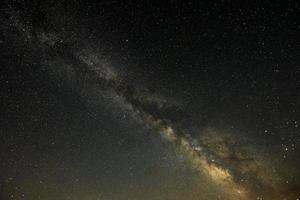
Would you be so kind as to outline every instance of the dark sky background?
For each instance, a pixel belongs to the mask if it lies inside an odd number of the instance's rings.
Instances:
[[[300,199],[300,132],[300,87],[298,2],[292,1],[163,1],[159,2],[149,1],[5,1],[0,7],[0,157],[0,199],[85,200],[144,200],[277,199]]]

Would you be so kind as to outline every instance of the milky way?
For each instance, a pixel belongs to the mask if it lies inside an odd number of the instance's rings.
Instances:
[[[202,121],[186,104],[182,98],[158,89],[152,89],[153,84],[145,80],[130,69],[130,64],[114,62],[111,50],[106,51],[107,47],[102,47],[96,44],[97,37],[90,37],[76,29],[67,30],[68,14],[53,16],[53,22],[60,30],[35,28],[26,17],[22,16],[17,8],[8,6],[3,9],[3,25],[0,25],[5,37],[1,44],[10,45],[17,49],[26,49],[26,53],[38,63],[40,72],[59,88],[66,88],[88,108],[88,116],[96,123],[102,121],[102,126],[120,135],[122,131],[129,136],[108,136],[99,130],[98,126],[84,122],[85,131],[80,130],[68,136],[68,128],[61,130],[51,127],[56,133],[61,132],[60,140],[50,139],[56,134],[41,137],[33,135],[39,142],[26,145],[20,150],[5,146],[3,150],[11,152],[3,157],[4,164],[0,169],[8,173],[0,177],[1,196],[5,199],[117,199],[179,199],[295,199],[299,199],[299,173],[293,162],[281,163],[277,157],[279,153],[290,151],[291,147],[280,144],[266,142],[264,138],[257,139],[257,136],[245,133],[245,129],[229,126],[215,126],[211,123],[204,126]],[[120,163],[124,163],[124,168],[134,168],[125,160],[115,161],[119,156],[127,152],[135,152],[138,156],[128,160],[140,159],[143,164],[137,165],[146,166],[145,174],[155,178],[168,171],[176,171],[160,183],[164,186],[147,185],[147,179],[144,184],[141,176],[133,170],[126,171],[130,175],[123,174]],[[142,145],[135,144],[133,150],[127,147],[118,153],[113,148],[110,156],[109,147],[104,146],[110,142],[112,147],[130,144],[129,140],[135,140]],[[44,150],[39,144],[48,144],[44,140],[61,149],[68,151],[66,146],[70,145],[70,152],[50,153],[56,150]],[[31,161],[31,155],[21,155],[32,151],[40,152],[41,156],[37,155],[39,162]],[[158,167],[147,164],[147,155],[157,162],[167,162]],[[3,139],[20,146],[17,139],[9,140],[9,130]],[[107,113],[112,119],[107,121],[96,112]],[[102,177],[111,177],[102,182],[97,182],[103,171],[107,174]],[[99,164],[107,155],[114,158],[105,162],[112,164]],[[146,150],[153,145],[153,152],[143,153],[137,152]],[[104,144],[103,151],[98,149],[97,142]],[[24,175],[20,175],[22,166],[26,166]],[[14,151],[21,152],[15,154],[20,160],[15,162]],[[120,126],[121,131],[115,130],[115,126]],[[79,155],[87,149],[87,155]],[[49,129],[50,124],[40,130]],[[95,126],[95,134],[90,126]],[[64,180],[68,186],[63,188]],[[76,154],[78,158],[86,161],[77,161]],[[69,117],[63,117],[67,122]],[[127,125],[117,125],[123,122]],[[25,111],[25,118],[29,113]],[[97,165],[101,166],[97,172]],[[47,159],[43,160],[43,154]]]

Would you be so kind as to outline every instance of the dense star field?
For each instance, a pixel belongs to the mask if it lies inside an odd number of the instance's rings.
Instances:
[[[0,198],[6,200],[300,200],[300,94],[299,25],[298,20],[299,4],[295,1],[168,1],[79,1],[35,1],[19,0],[15,1],[4,1],[0,7]]]

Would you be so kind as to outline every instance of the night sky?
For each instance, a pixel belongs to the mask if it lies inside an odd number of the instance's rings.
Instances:
[[[0,3],[0,199],[7,200],[275,200],[300,200],[300,97],[299,14],[299,2],[287,0],[283,1],[235,1],[231,0],[213,1],[119,1],[109,0],[45,1],[10,0]]]

